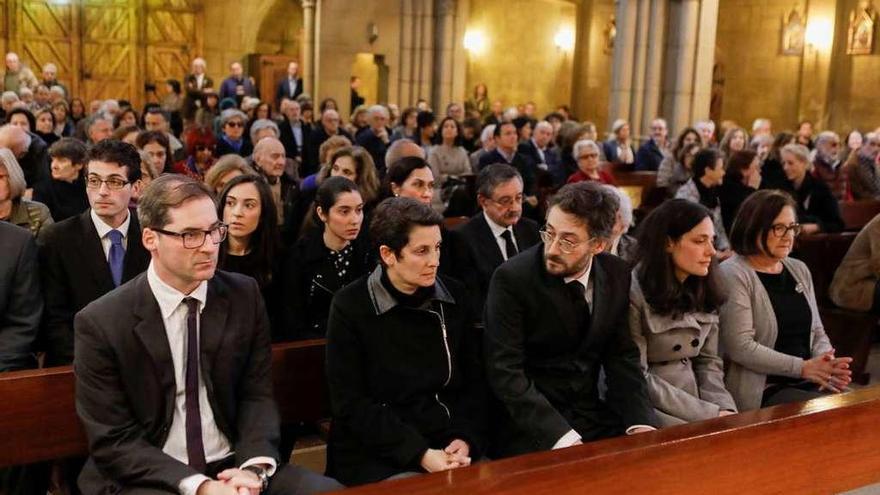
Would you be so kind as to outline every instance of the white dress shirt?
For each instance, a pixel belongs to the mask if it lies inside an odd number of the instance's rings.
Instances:
[[[203,74],[197,74],[196,76],[195,74],[196,82],[196,86],[199,90],[204,88],[204,83],[205,75]]]
[[[577,277],[565,277],[563,281],[567,284],[576,280],[582,284],[585,288],[585,298],[588,306],[591,310],[593,303],[593,285],[591,277],[592,258],[583,274]],[[577,442],[581,441],[582,437],[572,428],[558,440],[551,449],[559,449],[573,446]],[[631,425],[626,430],[626,434],[631,434],[637,428],[641,427],[655,429],[648,425]]]
[[[162,449],[166,454],[183,463],[188,463],[185,423],[186,417],[186,382],[187,308],[183,300],[188,297],[196,299],[199,303],[199,315],[205,309],[208,283],[204,281],[187,296],[160,279],[151,261],[147,271],[148,284],[159,306],[170,348],[174,368],[175,388],[175,400],[173,418],[167,439]],[[206,462],[211,463],[224,459],[233,453],[230,442],[220,430],[214,418],[203,376],[199,370],[199,403],[203,442]],[[185,478],[179,484],[180,493],[184,495],[194,495],[202,483],[211,479],[199,473]],[[256,457],[245,462],[242,467],[258,464],[270,465],[268,475],[275,474],[275,460],[269,457]],[[197,333],[200,333],[200,318],[197,318]]]
[[[500,250],[503,259],[507,262],[506,242],[502,236],[505,231],[510,231],[513,244],[517,249],[517,254],[519,250],[513,230],[513,226],[507,227],[501,226],[494,222],[484,211],[483,214],[486,221],[491,231]]]
[[[90,216],[98,234],[104,252],[105,258],[109,261],[109,253],[112,243],[108,233],[115,228],[108,225],[97,215],[93,209],[90,209]],[[119,231],[122,235],[122,245],[127,250],[127,237],[130,221],[130,211],[127,209],[127,216],[123,223],[115,229]]]

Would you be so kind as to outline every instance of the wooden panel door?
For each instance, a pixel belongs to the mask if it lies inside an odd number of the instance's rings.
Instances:
[[[126,99],[138,105],[142,102],[143,86],[143,78],[139,75],[137,59],[137,43],[138,25],[136,21],[136,2],[132,0],[82,0],[82,66],[81,70],[82,84],[80,94],[85,101],[108,98]]]
[[[297,61],[296,57],[289,55],[266,55],[254,54],[249,57],[248,66],[248,73],[255,78],[262,102],[264,101],[275,107],[275,94],[276,84],[282,79],[287,77],[287,68],[290,62]]]
[[[183,85],[183,79],[190,69],[190,63],[193,58],[200,56],[203,36],[203,4],[201,0],[146,0],[145,16],[146,58],[146,82],[154,84],[157,88],[159,97],[164,96],[165,80],[176,79]]]
[[[0,53],[6,54],[8,50],[9,27],[9,23],[11,10],[7,0],[0,0]]]
[[[79,62],[77,29],[78,17],[78,7],[69,3],[64,4],[51,0],[21,0],[17,2],[10,0],[7,6],[15,12],[15,36],[18,40],[11,45],[16,46],[20,58],[40,80],[43,65],[50,62],[54,63],[58,70],[57,78],[68,85],[68,89],[76,94],[78,83],[77,79]]]

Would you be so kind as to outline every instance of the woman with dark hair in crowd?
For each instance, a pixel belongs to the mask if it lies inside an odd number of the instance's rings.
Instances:
[[[474,88],[473,97],[469,99],[465,102],[465,110],[468,116],[477,118],[483,121],[491,112],[491,107],[488,95],[488,90],[486,84],[482,83],[478,83]]]
[[[75,126],[84,118],[88,117],[85,105],[82,99],[78,98],[73,98],[70,103],[70,108],[69,117],[74,125]]]
[[[328,167],[322,168],[318,178],[320,184],[328,177],[341,176],[347,178],[355,183],[366,205],[366,210],[370,210],[378,196],[380,185],[372,158],[364,148],[358,146],[338,148],[330,157]]]
[[[333,421],[328,444],[328,474],[348,486],[468,466],[472,459],[479,459],[485,446],[487,398],[488,392],[479,356],[479,333],[473,328],[468,298],[462,285],[439,274],[442,217],[425,204],[408,198],[391,198],[378,205],[369,229],[381,263],[374,271],[338,291],[332,302],[327,326],[326,367]]]
[[[741,412],[788,402],[798,402],[817,397],[826,391],[841,392],[851,381],[850,358],[836,356],[823,327],[818,310],[812,278],[808,267],[802,262],[789,256],[801,228],[796,212],[797,205],[787,193],[776,190],[761,190],[750,196],[741,206],[731,230],[731,243],[736,255],[721,264],[721,271],[725,277],[726,301],[720,309],[721,342],[729,361],[725,382]]]
[[[518,142],[520,143],[527,142],[531,138],[533,129],[531,120],[528,117],[522,116],[513,119],[512,121],[517,130]]]
[[[681,131],[677,138],[671,154],[664,157],[658,169],[657,178],[657,187],[667,188],[667,196],[674,197],[677,190],[691,178],[690,163],[686,163],[686,157],[692,157],[702,146],[701,135],[693,127],[688,127]]]
[[[676,198],[684,199],[704,205],[711,213],[715,228],[714,245],[719,252],[719,259],[725,259],[730,255],[729,248],[729,242],[721,215],[721,209],[719,197],[719,191],[725,172],[723,159],[718,151],[712,147],[699,150],[694,157],[692,165],[692,178],[676,192]]]
[[[48,153],[51,160],[51,180],[37,183],[34,187],[33,199],[46,205],[49,209],[54,220],[59,221],[78,215],[88,209],[89,205],[84,176],[84,168],[87,163],[87,147],[80,141],[73,138],[62,138],[49,148]]]
[[[203,88],[200,107],[195,112],[195,125],[202,127],[206,127],[213,130],[216,134],[219,130],[219,126],[214,123],[219,119],[220,113],[220,103],[219,96],[213,88]]]
[[[414,107],[407,107],[402,112],[399,125],[395,127],[390,139],[391,142],[404,138],[414,140],[417,132],[417,118],[418,110]]]
[[[7,114],[5,123],[11,125],[19,127],[27,132],[34,132],[36,125],[35,116],[28,110],[24,108],[15,108]]]
[[[736,406],[724,383],[723,362],[718,351],[719,333],[718,309],[723,301],[723,292],[713,242],[715,231],[710,212],[702,205],[681,199],[666,202],[651,212],[642,223],[638,236],[637,264],[633,272],[630,294],[630,332],[641,353],[640,362],[647,381],[649,395],[662,426],[670,426],[728,415],[736,413]]]
[[[164,173],[174,173],[172,154],[170,147],[170,143],[165,133],[160,131],[142,131],[137,137],[135,145],[138,149],[146,152],[150,156],[151,177],[157,177]]]
[[[125,107],[114,117],[113,128],[116,129],[123,127],[137,126],[140,119],[136,111],[130,107]]]
[[[739,127],[732,127],[726,131],[719,145],[719,149],[725,160],[729,159],[732,153],[744,150],[748,144],[748,136],[745,130]]]
[[[445,117],[440,124],[440,143],[430,147],[427,160],[437,181],[435,185],[440,193],[438,196],[444,204],[448,204],[455,185],[463,183],[457,178],[473,173],[468,155],[461,145],[461,127],[453,117]],[[447,182],[451,179],[455,180],[447,188]],[[439,204],[435,206],[440,208]]]
[[[218,199],[218,217],[227,225],[228,233],[220,248],[218,266],[222,270],[245,274],[254,278],[259,284],[270,315],[275,314],[276,302],[273,287],[277,270],[277,259],[280,248],[275,205],[270,188],[261,176],[246,174],[234,178],[227,182]]]
[[[185,138],[187,158],[174,164],[174,171],[197,179],[203,181],[206,173],[214,164],[215,160],[214,155],[214,150],[216,142],[212,132],[207,128],[199,128],[193,127],[185,134]]]
[[[46,106],[46,108],[39,110],[35,113],[35,127],[33,132],[42,139],[49,147],[60,139],[59,135],[55,133],[56,122],[54,114],[50,108]]]
[[[719,198],[723,223],[726,232],[730,232],[736,214],[740,206],[745,199],[759,188],[761,181],[761,168],[760,161],[756,152],[751,150],[734,151],[727,159],[726,171],[719,192]]]
[[[51,107],[55,119],[56,125],[53,132],[60,137],[69,137],[73,135],[74,131],[74,125],[69,116],[69,105],[64,100],[53,103]]]
[[[797,211],[798,217],[802,223],[802,229],[805,234],[809,234],[821,232],[838,232],[844,229],[844,224],[837,199],[833,195],[828,185],[823,181],[815,178],[810,171],[810,152],[805,146],[797,144],[789,144],[782,148],[780,155],[783,163],[783,169],[788,180],[785,189],[791,193],[797,204]]]
[[[343,177],[331,177],[321,183],[316,193],[309,215],[313,216],[318,227],[305,233],[286,256],[282,286],[286,301],[282,310],[284,323],[281,331],[283,340],[296,340],[325,337],[327,321],[331,300],[337,291],[366,273],[370,269],[368,241],[361,235],[364,218],[364,202],[355,183]]]
[[[322,100],[319,105],[319,115],[323,114],[325,110],[330,109],[336,110],[338,112],[339,110],[338,105],[335,99],[329,97]]]
[[[433,112],[427,111],[420,111],[417,115],[417,130],[415,138],[413,139],[416,144],[420,145],[425,152],[426,157],[430,149],[431,145],[434,144],[437,127],[436,124],[436,120]]]
[[[787,145],[795,142],[796,136],[789,132],[780,132],[775,138],[767,157],[762,165],[762,178],[761,189],[787,189],[788,180],[783,169],[781,153],[783,147]]]

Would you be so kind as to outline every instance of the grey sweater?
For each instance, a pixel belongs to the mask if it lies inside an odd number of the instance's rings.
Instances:
[[[727,299],[720,312],[721,338],[721,350],[729,362],[724,381],[741,412],[760,408],[767,375],[777,375],[797,378],[801,376],[803,359],[775,351],[774,347],[778,333],[776,317],[769,297],[755,270],[749,264],[745,257],[735,255],[721,264],[727,290]],[[798,287],[803,289],[812,313],[811,352],[814,357],[831,350],[831,345],[820,319],[811,276],[808,267],[802,262],[792,258],[782,259],[783,264],[795,278]]]

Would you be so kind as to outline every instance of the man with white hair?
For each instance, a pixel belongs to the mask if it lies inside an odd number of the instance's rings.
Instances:
[[[387,127],[389,120],[389,114],[387,109],[381,105],[372,105],[368,111],[368,120],[369,128],[360,133],[356,139],[357,144],[366,149],[373,159],[379,178],[384,177],[386,166],[384,157],[390,140],[390,131]]]
[[[339,135],[346,137],[351,142],[355,141],[340,125],[340,119],[339,114],[336,110],[330,109],[325,109],[320,117],[320,121],[315,124],[312,129],[307,140],[306,153],[301,173],[304,177],[316,172],[321,165],[319,155],[320,146],[328,139],[332,136]]]
[[[277,211],[277,219],[279,227],[284,224],[285,215],[289,213],[299,195],[299,191],[296,180],[285,172],[286,166],[286,157],[283,145],[276,137],[265,137],[255,145],[253,156],[255,168],[268,182]]]
[[[304,153],[304,147],[306,143],[306,138],[312,129],[309,124],[305,123],[302,119],[301,105],[298,101],[285,98],[281,100],[280,110],[282,117],[279,123],[280,133],[280,139],[285,148],[286,153],[288,158],[293,159],[301,164]]]
[[[635,165],[635,170],[640,171],[658,171],[660,164],[668,153],[668,133],[667,124],[665,120],[661,118],[656,118],[651,122],[650,135],[650,139],[641,145],[637,151]]]
[[[755,137],[763,135],[767,135],[772,137],[772,124],[770,120],[765,118],[758,118],[754,120],[752,127],[752,137]]]
[[[836,199],[841,200],[846,199],[847,179],[845,167],[841,166],[840,153],[841,145],[839,136],[835,133],[831,131],[823,131],[818,136],[815,142],[815,149],[812,156],[813,174],[816,178],[823,180],[829,187]]]
[[[34,185],[40,182],[51,180],[50,160],[48,154],[48,147],[42,139],[34,133],[25,131],[17,126],[5,125],[0,128],[0,148],[8,148],[15,156],[24,173],[28,191],[33,189]]]
[[[65,101],[67,96],[66,90],[64,87],[57,85],[49,87],[50,96],[49,100],[52,105],[61,101]]]
[[[880,166],[877,161],[880,150],[880,134],[873,132],[866,134],[863,144],[859,149],[856,163],[852,164],[847,172],[851,191],[854,200],[869,199],[880,199]]]
[[[57,80],[57,66],[53,63],[45,63],[42,69],[42,79],[41,84],[51,89],[56,86],[62,89],[64,93],[65,99],[69,95],[67,88]]]
[[[527,141],[523,142],[518,145],[518,152],[526,156],[536,164],[539,169],[549,173],[554,178],[553,182],[560,185],[564,182],[564,178],[557,177],[556,174],[564,175],[564,171],[560,171],[561,165],[561,160],[556,149],[552,147],[553,129],[552,125],[546,121],[541,121],[535,124],[531,137]]]
[[[5,65],[6,67],[3,84],[3,88],[7,91],[11,91],[18,92],[20,88],[25,87],[29,88],[33,90],[38,84],[38,80],[30,69],[21,62],[18,55],[13,52],[8,52],[5,57]]]
[[[497,124],[488,124],[482,128],[480,139],[481,148],[471,153],[469,157],[471,164],[473,170],[478,170],[480,160],[484,154],[494,151],[495,147],[494,132]]]
[[[715,133],[715,123],[710,120],[702,120],[695,123],[694,127],[701,136],[703,147],[715,147],[716,145],[713,138]]]
[[[619,203],[619,207],[617,211],[615,223],[612,230],[610,241],[607,245],[605,252],[620,257],[627,261],[632,262],[635,258],[637,247],[637,242],[636,238],[628,234],[629,231],[633,225],[633,208],[631,199],[627,193],[620,189],[612,185],[606,184],[602,187],[618,196]]]
[[[191,73],[186,76],[184,80],[184,86],[185,95],[181,109],[182,117],[186,120],[191,120],[194,116],[197,109],[201,106],[201,102],[204,94],[204,90],[208,88],[213,88],[214,84],[212,79],[206,73],[206,62],[202,57],[196,57],[191,64]]]
[[[88,139],[87,144],[92,145],[111,137],[113,131],[112,126],[112,121],[100,114],[96,114],[89,118],[86,124],[86,135]]]
[[[0,97],[0,120],[5,121],[6,115],[14,109],[16,102],[17,104],[20,100],[19,96],[13,91],[4,91]]]

